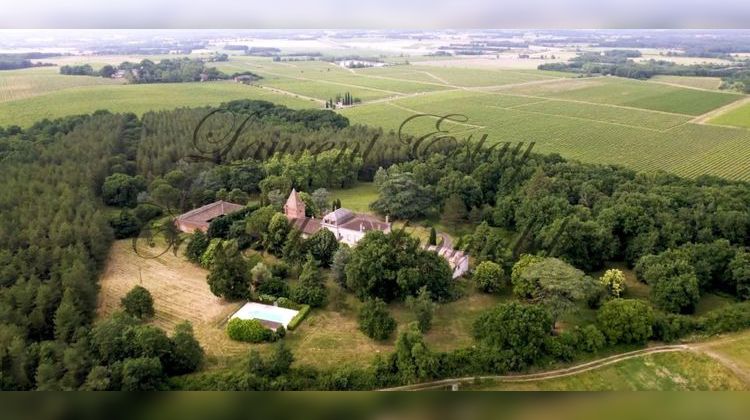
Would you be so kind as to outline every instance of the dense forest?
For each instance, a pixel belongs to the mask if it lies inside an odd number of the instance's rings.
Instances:
[[[632,58],[641,57],[640,52],[631,50],[608,50],[603,53],[585,52],[577,55],[565,63],[551,63],[539,65],[539,70],[548,70],[572,72],[587,75],[599,74],[638,79],[648,79],[657,75],[693,76],[702,77],[719,77],[723,79],[724,83],[723,87],[745,92],[750,92],[750,62],[736,60],[730,64],[707,64],[709,63],[685,65],[666,60],[656,60],[652,59],[636,63]]]
[[[610,345],[643,343],[649,339],[670,341],[691,333],[715,333],[750,327],[747,304],[740,302],[750,297],[750,184],[707,177],[689,180],[663,173],[639,173],[614,166],[583,164],[552,155],[524,153],[522,145],[500,144],[490,149],[446,141],[420,143],[394,133],[351,124],[346,118],[326,110],[293,110],[261,101],[233,101],[216,108],[181,109],[148,113],[141,118],[104,112],[38,123],[25,131],[14,126],[0,129],[0,204],[4,217],[0,224],[0,389],[369,389],[451,376],[517,371],[594,352]],[[135,288],[124,303],[124,312],[92,325],[99,274],[112,239],[133,236],[165,212],[177,213],[221,198],[245,204],[252,196],[261,198],[240,212],[213,221],[205,238],[194,234],[185,250],[189,259],[200,262],[212,239],[225,239],[235,247],[255,247],[276,255],[289,265],[253,270],[253,280],[242,276],[248,263],[222,246],[214,247],[208,282],[213,292],[234,298],[238,289],[226,286],[230,278],[256,282],[266,294],[282,295],[314,307],[326,300],[319,264],[330,268],[335,281],[366,303],[360,315],[361,330],[373,338],[386,337],[396,328],[383,303],[399,299],[420,312],[418,329],[409,328],[398,337],[394,353],[377,356],[371,368],[342,367],[326,371],[292,365],[293,356],[281,339],[269,357],[251,353],[245,370],[217,370],[182,376],[199,368],[203,354],[188,324],[169,335],[142,322],[149,312],[148,297]],[[321,190],[351,186],[356,179],[374,181],[379,193],[372,210],[404,220],[439,219],[471,229],[454,245],[469,252],[477,264],[473,280],[489,294],[510,283],[518,299],[482,313],[472,328],[475,346],[448,352],[431,351],[422,339],[432,305],[457,298],[446,262],[435,254],[420,250],[417,240],[402,232],[368,234],[356,248],[338,247],[326,229],[304,241],[278,212],[291,187],[298,189],[311,210],[319,214],[332,204]],[[655,310],[641,300],[621,299],[616,273],[603,286],[586,275],[612,261],[626,261],[650,287]],[[556,320],[579,300],[598,310],[596,323],[554,334]],[[736,298],[737,302],[700,317],[687,317],[705,292],[719,292]],[[293,289],[276,279],[293,266],[299,267],[299,282]],[[104,204],[121,209],[114,215],[105,212]]]

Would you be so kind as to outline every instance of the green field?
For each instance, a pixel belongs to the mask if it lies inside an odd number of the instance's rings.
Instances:
[[[658,75],[651,78],[650,81],[674,84],[682,86],[703,89],[711,89],[715,90],[719,88],[722,82],[720,77],[700,77],[680,76]]]
[[[122,81],[98,77],[78,76],[70,76],[60,75],[57,67],[42,67],[30,69],[5,71],[0,71],[0,103],[18,100],[71,88],[87,86],[117,85],[122,84]]]
[[[316,61],[274,62],[269,58],[233,56],[230,62],[215,63],[224,72],[253,71],[265,77],[257,83],[267,89],[228,82],[162,85],[112,85],[114,81],[91,77],[61,76],[53,69],[30,69],[0,73],[0,125],[17,124],[25,127],[40,119],[88,112],[105,108],[113,111],[142,113],[149,110],[217,104],[224,101],[243,98],[268,100],[294,107],[321,108],[324,100],[349,92],[364,103],[338,111],[353,121],[396,130],[407,117],[420,113],[466,115],[467,121],[444,122],[441,128],[458,137],[487,135],[489,142],[535,142],[535,152],[553,153],[587,162],[622,165],[639,170],[663,170],[690,177],[708,174],[750,181],[750,131],[740,127],[750,128],[750,104],[733,108],[733,103],[748,96],[704,89],[712,81],[699,78],[656,78],[653,82],[611,77],[576,78],[571,74],[530,70],[498,70],[419,65],[398,65],[377,68],[345,69],[331,63]],[[419,118],[405,127],[406,133],[423,135],[435,130],[436,118]],[[717,117],[716,110],[724,106],[728,109]],[[710,117],[709,124],[700,124]]]
[[[366,213],[370,211],[369,204],[376,200],[378,197],[378,193],[376,188],[373,183],[362,182],[351,188],[332,191],[332,198],[341,200],[342,207],[358,212]]]
[[[748,386],[729,369],[709,356],[688,352],[654,354],[626,360],[587,372],[561,378],[522,383],[497,383],[478,386],[474,389],[487,390],[559,391],[624,391],[647,390],[673,391],[682,390],[747,390]]]
[[[217,105],[222,102],[238,99],[263,99],[296,108],[313,107],[318,105],[311,101],[271,92],[271,91],[232,82],[210,82],[206,83],[185,83],[74,87],[20,100],[0,102],[0,126],[15,124],[21,126],[29,126],[34,122],[43,118],[56,118],[65,116],[92,112],[99,109],[105,109],[115,112],[132,112],[138,114],[153,110],[212,105]],[[62,76],[75,79],[79,76]]]
[[[750,128],[750,102],[745,102],[744,104],[719,115],[710,120],[710,123],[724,125],[748,128]]]

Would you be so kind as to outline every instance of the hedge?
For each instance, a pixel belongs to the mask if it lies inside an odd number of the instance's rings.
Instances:
[[[302,321],[310,311],[311,309],[309,305],[302,305],[299,310],[299,311],[295,316],[288,324],[287,329],[291,330],[295,329]]]
[[[257,320],[253,319],[245,320],[237,318],[232,318],[227,325],[227,332],[230,338],[234,340],[256,343],[274,340],[274,333],[265,327]]]

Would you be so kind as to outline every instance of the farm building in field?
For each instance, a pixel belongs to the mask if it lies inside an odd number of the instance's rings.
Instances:
[[[348,209],[340,208],[327,214],[321,219],[305,216],[306,206],[295,189],[293,189],[284,207],[284,213],[291,224],[302,232],[305,237],[313,234],[322,228],[330,230],[335,236],[338,241],[351,245],[356,244],[368,231],[377,230],[390,233],[391,225],[386,218],[385,222],[368,215],[354,213]]]
[[[175,223],[179,230],[190,234],[196,230],[207,232],[210,222],[214,219],[220,216],[233,213],[244,208],[245,206],[219,200],[215,202],[195,209],[181,215],[176,218]]]

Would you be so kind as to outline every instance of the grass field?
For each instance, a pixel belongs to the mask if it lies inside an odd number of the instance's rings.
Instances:
[[[658,75],[648,79],[651,81],[671,84],[702,89],[711,89],[715,90],[719,88],[722,82],[720,77],[700,77],[680,76]]]
[[[626,360],[594,370],[566,377],[525,383],[504,383],[486,384],[475,388],[481,390],[556,391],[628,391],[651,390],[669,391],[690,390],[748,390],[748,384],[744,383],[733,371],[707,355],[688,352],[654,354]]]
[[[57,67],[41,67],[31,69],[4,71],[0,71],[0,104],[10,101],[14,101],[72,88],[88,86],[97,86],[118,85],[124,83],[120,81],[98,77],[60,75]]]
[[[750,100],[741,105],[721,114],[710,120],[710,123],[740,127],[750,128]]]
[[[128,85],[74,87],[20,100],[0,102],[0,126],[15,124],[24,127],[43,118],[56,118],[65,116],[92,112],[99,109],[105,109],[115,112],[132,112],[140,115],[151,110],[217,105],[222,102],[238,99],[263,99],[296,108],[316,107],[316,104],[306,100],[272,92],[268,90],[231,82],[150,84]],[[79,78],[75,76],[60,76],[75,79]],[[101,78],[90,78],[97,81]]]
[[[351,188],[332,191],[332,198],[341,200],[342,207],[358,212],[366,213],[371,211],[368,205],[378,198],[378,191],[373,183],[362,182]]]

